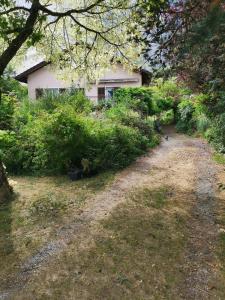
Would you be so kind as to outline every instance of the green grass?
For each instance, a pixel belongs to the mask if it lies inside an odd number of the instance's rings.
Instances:
[[[216,162],[220,164],[225,165],[225,155],[223,154],[218,153],[214,153],[213,158]]]

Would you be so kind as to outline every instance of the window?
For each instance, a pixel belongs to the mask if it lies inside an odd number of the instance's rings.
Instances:
[[[98,100],[106,99],[110,99],[113,98],[115,90],[119,88],[120,87],[99,87],[98,90]]]
[[[36,99],[37,99],[43,96],[44,91],[42,91],[44,90],[39,88],[37,89],[36,89],[35,93],[36,91]]]
[[[105,91],[105,95],[106,99],[110,99],[113,98],[115,90],[119,88],[117,87],[106,87]]]
[[[59,94],[62,94],[66,92],[66,89],[64,88],[60,88],[59,90]]]
[[[106,99],[105,98],[105,87],[99,87],[98,90],[98,100]]]
[[[36,91],[36,99],[43,97],[45,95],[49,95],[53,96],[61,94],[67,91],[66,90],[65,88],[48,88],[44,89],[42,88],[37,88]]]

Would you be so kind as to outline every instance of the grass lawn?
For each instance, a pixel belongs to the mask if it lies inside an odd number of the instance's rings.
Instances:
[[[43,245],[45,242],[54,237],[58,228],[71,221],[73,217],[79,214],[85,204],[87,199],[91,196],[105,188],[108,183],[113,179],[115,174],[108,172],[89,179],[85,179],[80,181],[72,182],[66,177],[14,177],[10,180],[15,192],[15,199],[11,202],[1,205],[0,210],[0,259],[1,263],[0,282],[0,286],[8,276],[16,271],[21,263]]]
[[[89,239],[79,239],[70,244],[64,252],[53,262],[42,270],[41,274],[33,278],[28,285],[26,292],[27,299],[32,299],[33,291],[38,299],[176,299],[176,287],[183,276],[180,268],[185,240],[184,227],[186,215],[180,206],[184,198],[175,197],[168,186],[152,190],[146,187],[132,192],[127,197],[127,201],[114,210],[110,216],[88,232]],[[24,299],[25,295],[22,290],[17,299]]]

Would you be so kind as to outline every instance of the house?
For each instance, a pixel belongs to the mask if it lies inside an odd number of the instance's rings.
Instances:
[[[18,74],[15,78],[19,81],[28,84],[28,92],[30,99],[36,99],[41,96],[46,92],[58,93],[62,93],[68,89],[74,88],[83,90],[86,96],[92,100],[96,103],[101,99],[107,99],[113,97],[113,91],[118,88],[125,87],[139,87],[143,85],[148,85],[150,76],[148,71],[139,69],[138,70],[128,71],[119,63],[113,68],[109,68],[102,77],[98,81],[91,83],[87,84],[84,79],[68,82],[58,79],[55,73],[52,69],[50,63],[43,61],[30,68],[22,73]]]

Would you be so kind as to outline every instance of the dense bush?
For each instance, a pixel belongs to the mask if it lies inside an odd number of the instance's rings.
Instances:
[[[114,101],[117,103],[121,103],[128,106],[132,109],[140,113],[145,116],[150,115],[160,114],[161,112],[170,111],[171,114],[171,110],[175,111],[178,104],[184,96],[190,95],[191,91],[179,84],[175,78],[165,81],[161,79],[156,80],[150,87],[132,88],[121,88],[117,90],[114,95]]]
[[[193,101],[192,101],[189,99],[184,99],[184,100],[180,102],[178,106],[177,119],[177,124],[176,126],[178,131],[191,134],[192,133],[193,133],[196,128],[195,127],[195,122],[193,118],[195,110]]]
[[[225,153],[225,91],[220,91],[216,93],[214,92],[211,96],[207,104],[208,104],[209,109],[208,110],[208,114],[211,119],[211,127],[209,131],[207,132],[207,136],[210,141],[220,153]]]
[[[73,110],[77,112],[78,113],[87,114],[91,112],[93,108],[93,105],[90,100],[86,97],[82,91],[74,92],[70,91],[72,92],[67,92],[60,94],[62,95],[57,96],[51,93],[47,94],[41,98],[35,103],[34,108],[35,111],[40,110],[45,110],[49,112],[55,111],[54,110],[59,107],[63,107],[66,104],[70,104]]]
[[[137,88],[121,88],[116,90],[114,96],[116,103],[122,103],[128,105],[132,109],[138,112],[143,115],[151,115],[155,113],[153,105],[152,97],[152,93],[150,88],[143,87],[139,87]]]
[[[145,152],[148,147],[156,145],[160,140],[154,131],[154,120],[159,119],[163,125],[173,124],[178,102],[178,123],[182,125],[183,132],[193,127],[192,122],[196,123],[196,110],[199,117],[202,112],[191,100],[184,97],[185,91],[179,89],[173,80],[170,82],[164,82],[158,81],[157,87],[152,86],[148,88],[125,88],[116,90],[114,97],[110,103],[96,107],[80,92],[75,94],[67,93],[58,96],[47,95],[35,102],[24,100],[19,102],[11,119],[12,131],[5,131],[1,133],[0,138],[1,155],[10,171],[16,173],[65,173],[72,167],[82,168],[84,160],[88,165],[88,171],[95,172],[111,168],[120,168],[126,166],[139,155]],[[203,127],[202,120],[198,125]]]
[[[106,111],[106,116],[118,124],[118,123],[137,129],[144,136],[145,136],[150,139],[154,136],[153,130],[153,123],[147,119],[145,118],[141,118],[139,114],[135,111],[128,107],[127,106],[127,105],[123,103],[119,103],[119,104]]]
[[[12,78],[13,74],[9,72],[9,73],[3,75],[5,76],[1,77],[0,78],[0,83],[1,91],[5,94],[9,94],[14,95],[19,101],[28,95],[28,91],[27,87],[22,85],[16,80]]]
[[[173,109],[169,109],[171,110],[163,111],[160,116],[160,120],[163,126],[164,125],[169,125],[173,124],[175,120],[174,111]]]
[[[2,95],[0,99],[0,130],[4,130],[11,129],[12,127],[14,110],[15,108],[16,98],[10,95],[8,95],[2,94]]]
[[[4,147],[2,155],[8,168],[11,172],[20,173],[28,172],[37,173],[65,173],[72,167],[82,168],[82,160],[88,161],[90,171],[96,172],[110,168],[117,168],[124,167],[141,154],[150,146],[154,146],[158,141],[152,128],[152,123],[141,118],[139,113],[133,110],[128,106],[124,104],[119,104],[108,110],[103,110],[100,117],[92,113],[93,107],[89,100],[79,93],[75,95],[65,95],[49,99],[49,96],[33,103],[25,100],[18,106],[14,115],[14,128],[15,134],[10,135],[5,132],[3,141]]]
[[[14,147],[15,141],[16,141],[15,134],[15,133],[10,131],[4,130],[0,130],[0,160],[4,159],[7,155],[8,154],[9,154],[7,150],[13,147]],[[15,158],[10,158],[13,159]]]
[[[225,113],[223,113],[219,115],[213,120],[212,125],[208,131],[206,132],[206,136],[209,141],[213,144],[215,148],[218,152],[225,153]]]
[[[151,87],[153,105],[155,113],[159,113],[163,111],[171,110],[172,109],[175,111],[178,104],[184,96],[190,95],[190,91],[177,82],[176,78],[171,78],[173,79],[167,80],[165,81],[161,79],[157,79],[153,84]]]
[[[198,115],[197,115],[195,119],[196,123],[196,128],[198,133],[201,133],[204,137],[207,131],[210,127],[212,123],[211,122],[209,118],[208,118],[206,114],[202,113]]]

